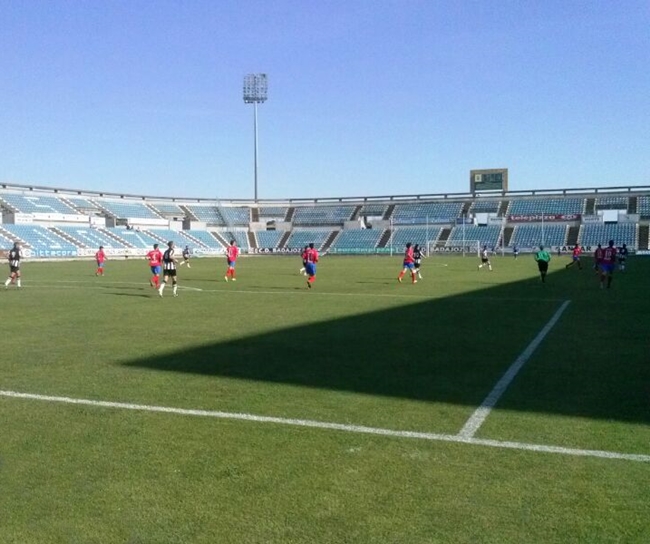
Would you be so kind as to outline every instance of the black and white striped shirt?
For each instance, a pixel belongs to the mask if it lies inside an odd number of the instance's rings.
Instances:
[[[9,260],[10,267],[19,267],[20,265],[21,255],[20,250],[16,249],[13,249],[9,251],[8,261]]]
[[[169,248],[164,252],[163,257],[163,270],[176,270],[176,263],[174,257],[175,252],[173,248]]]

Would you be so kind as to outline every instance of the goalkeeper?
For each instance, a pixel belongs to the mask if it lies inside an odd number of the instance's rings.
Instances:
[[[535,252],[534,258],[537,263],[541,278],[542,283],[545,283],[545,279],[547,274],[549,262],[550,262],[551,258],[550,254],[545,250],[543,245],[539,245],[539,251]]]

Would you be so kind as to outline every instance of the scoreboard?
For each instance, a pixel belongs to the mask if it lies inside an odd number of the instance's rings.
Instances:
[[[474,193],[486,191],[508,191],[508,168],[502,168],[500,169],[490,169],[470,170],[470,192]]]

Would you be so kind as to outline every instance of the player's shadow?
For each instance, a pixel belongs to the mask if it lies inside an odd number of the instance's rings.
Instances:
[[[513,362],[517,359],[559,308],[564,299],[573,301],[497,404],[502,409],[554,413],[571,416],[650,423],[648,404],[650,366],[640,345],[646,337],[648,321],[644,304],[630,304],[623,313],[616,310],[621,291],[600,291],[595,281],[576,281],[575,275],[561,271],[550,275],[546,287],[536,278],[462,294],[385,309],[196,347],[128,362],[129,366],[164,371],[199,374],[403,398],[459,404],[477,407]],[[419,287],[404,284],[399,292],[411,294]],[[356,299],[341,297],[339,303],[353,305]],[[287,302],[279,301],[287,312],[297,299]],[[625,298],[632,300],[631,291]]]

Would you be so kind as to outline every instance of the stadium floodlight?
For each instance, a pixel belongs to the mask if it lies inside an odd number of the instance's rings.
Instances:
[[[244,77],[243,88],[243,97],[245,104],[254,104],[254,199],[256,203],[258,199],[258,140],[257,117],[257,105],[263,103],[267,100],[268,90],[267,74],[249,74]]]

